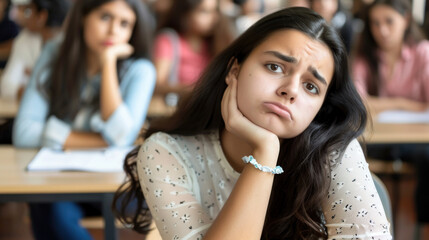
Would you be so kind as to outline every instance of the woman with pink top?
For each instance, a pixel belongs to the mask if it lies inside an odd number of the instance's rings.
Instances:
[[[166,17],[165,21],[159,26],[159,32],[155,42],[154,63],[157,73],[157,80],[155,92],[158,96],[163,96],[174,94],[180,96],[190,91],[202,71],[207,65],[215,53],[214,33],[220,18],[219,5],[219,0],[183,0],[179,1],[173,1],[169,12]],[[169,104],[175,105],[174,102]]]
[[[353,76],[356,87],[362,96],[367,100],[368,106],[374,116],[382,111],[391,110],[423,111],[429,109],[429,42],[425,39],[423,34],[412,18],[410,2],[406,0],[376,0],[366,9],[365,26],[356,53],[356,57],[353,64]],[[429,222],[429,189],[423,186],[429,182],[429,176],[427,172],[429,168],[429,145],[388,145],[367,145],[368,156],[383,159],[399,159],[412,162],[417,165],[418,179],[416,194],[417,217],[420,222]]]
[[[423,111],[429,107],[429,67],[429,42],[425,40],[423,34],[412,18],[409,0],[376,0],[368,8],[364,28],[357,51],[357,57],[353,65],[353,75],[355,83],[360,93],[367,98],[370,109],[375,113],[386,110],[397,109],[415,111]]]

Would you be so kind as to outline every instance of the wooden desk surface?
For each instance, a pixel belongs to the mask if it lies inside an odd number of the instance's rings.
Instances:
[[[29,172],[24,169],[37,153],[37,149],[17,149],[12,146],[6,145],[0,147],[0,194],[57,193],[90,193],[115,192],[126,176],[123,172],[113,173],[72,172]]]
[[[373,124],[373,129],[368,128],[364,135],[367,143],[429,143],[429,124],[383,124],[375,122]]]
[[[125,176],[124,172],[112,173],[71,172],[39,172],[35,171],[29,172],[24,169],[36,154],[38,149],[17,149],[12,146],[6,145],[0,147],[0,194],[41,193],[87,193],[114,192],[124,180]],[[368,131],[365,135],[367,143],[429,143],[429,124],[382,124],[374,123],[372,133]]]
[[[19,106],[19,105],[18,101],[8,100],[0,98],[0,118],[10,118],[15,117],[18,112]]]

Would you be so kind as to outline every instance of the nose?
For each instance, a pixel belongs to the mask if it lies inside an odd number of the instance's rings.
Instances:
[[[109,33],[113,35],[117,33],[119,29],[119,23],[118,23],[115,21],[111,21],[109,27]]]
[[[277,90],[277,95],[286,98],[291,102],[289,103],[293,103],[295,102],[298,95],[300,84],[300,78],[297,74],[293,74],[295,75],[292,75],[288,78],[284,80]]]
[[[389,32],[389,30],[388,26],[384,25],[386,24],[381,24],[379,27],[379,31],[382,36],[384,37],[388,36]]]

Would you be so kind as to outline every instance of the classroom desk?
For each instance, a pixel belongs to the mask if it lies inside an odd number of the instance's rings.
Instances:
[[[37,153],[37,149],[17,149],[9,145],[0,146],[0,202],[22,201],[23,202],[40,202],[73,201],[102,202],[102,208],[103,216],[105,223],[105,230],[104,228],[105,239],[117,239],[117,232],[114,223],[114,216],[111,210],[111,204],[114,193],[119,186],[123,181],[125,176],[124,172],[112,173],[70,172],[29,172],[24,169]]]
[[[5,118],[11,118],[15,117],[18,112],[19,106],[19,105],[18,101],[10,100],[8,100],[0,98],[0,119]]]
[[[429,144],[429,124],[391,124],[379,123],[375,122],[374,121],[372,131],[370,127],[367,129],[364,135],[366,143],[371,144],[407,144],[412,143],[425,144]]]

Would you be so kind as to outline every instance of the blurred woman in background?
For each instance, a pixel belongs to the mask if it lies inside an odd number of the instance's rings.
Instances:
[[[218,0],[184,0],[173,2],[168,15],[163,24],[159,26],[159,33],[155,40],[154,55],[154,62],[157,73],[157,82],[155,92],[158,96],[165,97],[168,105],[175,105],[179,96],[186,94],[191,91],[200,74],[212,58],[217,52],[219,48],[224,48],[216,45],[215,36],[216,28],[220,28],[219,24],[220,14]],[[230,37],[227,35],[222,35],[224,39]]]
[[[47,44],[38,60],[22,100],[13,130],[13,142],[16,147],[47,147],[52,149],[97,148],[112,146],[132,146],[145,120],[147,111],[155,84],[155,69],[149,60],[153,26],[151,15],[141,0],[77,0],[73,4],[68,23],[65,28],[64,38],[58,38]],[[36,240],[57,239],[83,240],[92,238],[88,232],[79,224],[79,220],[84,216],[100,213],[101,203],[55,202],[57,203],[38,203],[30,204],[30,210],[33,230]]]
[[[7,65],[1,78],[1,97],[11,99],[18,99],[21,97],[37,59],[45,43],[57,35],[60,31],[64,20],[68,12],[70,0],[13,0],[12,2],[16,10],[15,19],[22,29],[17,37],[14,41],[12,51]]]
[[[353,78],[356,86],[362,97],[366,99],[370,110],[375,117],[381,111],[390,110],[424,111],[429,108],[429,43],[424,37],[422,32],[413,19],[409,0],[376,0],[366,8],[365,25],[357,48],[353,66]],[[416,194],[417,217],[419,221],[429,222],[429,190],[426,186],[429,182],[429,145],[395,145],[367,145],[368,156],[381,159],[392,160],[399,159],[412,162],[416,165],[418,180]]]

